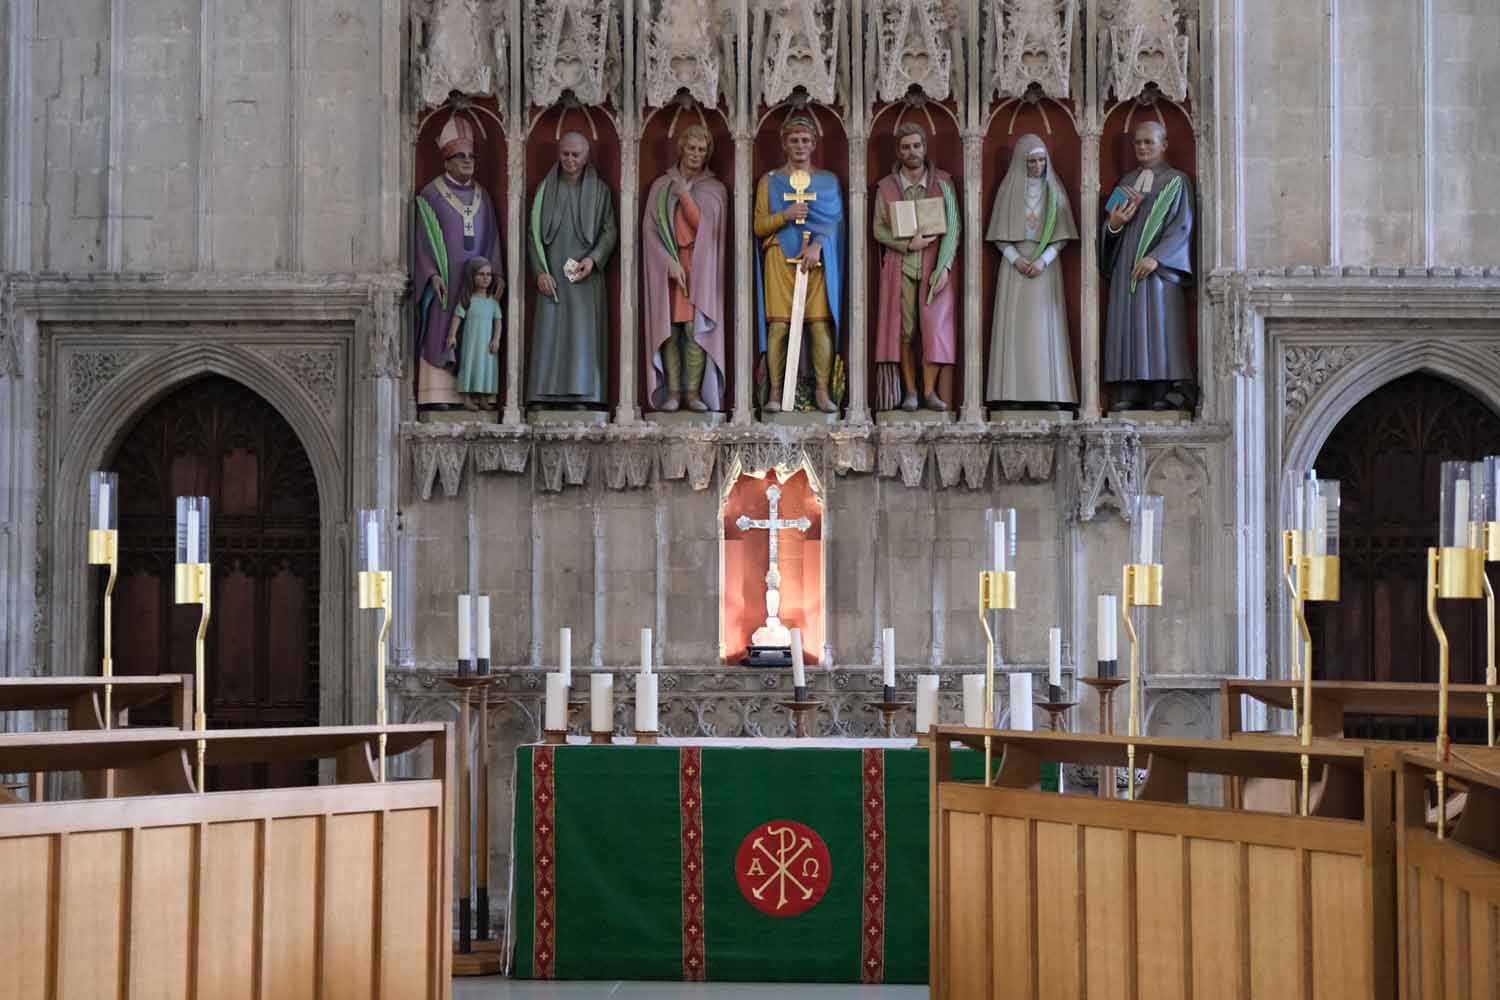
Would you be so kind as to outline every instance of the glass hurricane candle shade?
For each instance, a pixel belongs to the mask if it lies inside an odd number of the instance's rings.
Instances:
[[[1129,506],[1131,524],[1129,562],[1136,565],[1158,565],[1162,563],[1163,510],[1163,497],[1156,495],[1143,495],[1131,499]]]
[[[360,510],[357,516],[357,537],[359,568],[361,572],[379,572],[385,569],[383,540],[385,520],[385,513],[383,508]]]
[[[115,472],[95,471],[90,473],[89,482],[90,499],[89,522],[89,529],[110,531],[118,529],[118,476]]]
[[[195,565],[210,562],[210,502],[207,496],[178,496],[176,500],[176,543],[175,560],[178,564]]]
[[[1480,527],[1484,503],[1482,492],[1483,463],[1452,461],[1441,464],[1436,588],[1438,596],[1447,599],[1476,599],[1483,596],[1483,553],[1480,549]]]
[[[1486,561],[1500,561],[1500,456],[1487,456],[1480,462],[1474,463],[1480,485],[1480,517],[1483,523],[1481,534]]]

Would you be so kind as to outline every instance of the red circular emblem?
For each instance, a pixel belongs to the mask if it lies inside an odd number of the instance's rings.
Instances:
[[[781,917],[798,915],[814,907],[827,891],[831,877],[830,853],[823,839],[807,825],[791,820],[773,820],[756,827],[746,836],[735,857],[735,875],[742,894],[751,905],[766,914]]]

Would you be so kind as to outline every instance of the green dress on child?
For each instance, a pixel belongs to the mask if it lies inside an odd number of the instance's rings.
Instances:
[[[474,295],[466,310],[461,304],[454,314],[463,320],[460,335],[457,389],[461,393],[493,395],[498,394],[498,354],[489,352],[489,346],[502,316],[498,301],[491,297]]]

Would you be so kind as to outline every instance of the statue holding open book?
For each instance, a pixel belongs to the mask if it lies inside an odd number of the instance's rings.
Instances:
[[[1148,408],[1155,410],[1191,410],[1197,395],[1188,342],[1187,303],[1184,290],[1192,281],[1191,246],[1194,221],[1192,188],[1187,176],[1166,163],[1167,138],[1165,128],[1157,122],[1146,122],[1136,127],[1132,141],[1139,168],[1125,175],[1106,203],[1100,239],[1100,266],[1109,283],[1103,350],[1103,379],[1114,391],[1110,412]]]
[[[953,369],[957,358],[956,297],[951,274],[959,243],[960,221],[955,188],[951,177],[928,160],[928,136],[920,125],[907,121],[896,128],[897,164],[877,185],[873,224],[875,238],[882,247],[875,357],[877,368],[875,409],[915,411],[921,406],[934,411],[948,411]],[[917,378],[919,349],[922,376],[920,386]]]

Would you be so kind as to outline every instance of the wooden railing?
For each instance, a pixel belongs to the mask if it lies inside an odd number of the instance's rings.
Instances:
[[[1500,753],[1457,748],[1444,768],[1450,790],[1458,789],[1465,799],[1462,816],[1447,838],[1439,840],[1431,823],[1433,807],[1428,803],[1438,762],[1429,754],[1404,754],[1397,770],[1398,878],[1402,1000],[1491,1000],[1500,994]]]
[[[0,770],[53,772],[113,766],[136,782],[142,794],[132,798],[0,805],[0,964],[5,976],[3,995],[21,1000],[58,997],[249,998],[260,1000],[329,997],[446,999],[450,994],[451,908],[451,747],[446,726],[387,726],[388,755],[422,751],[432,762],[430,779],[377,782],[374,756],[381,729],[373,727],[195,732],[154,730],[0,735]],[[313,787],[197,794],[192,790],[193,760],[201,737],[209,764],[336,760],[339,783]]]
[[[1374,769],[1366,761],[1382,753],[1320,741],[1310,750],[1313,764],[1328,775],[1311,816],[1277,815],[1189,804],[1189,776],[1199,774],[1294,780],[1301,774],[1298,750],[1138,737],[1137,764],[1148,772],[1136,801],[1060,795],[1037,790],[1042,762],[1125,767],[1127,738],[992,731],[1000,762],[993,787],[951,778],[950,740],[982,747],[984,730],[939,729],[932,758],[931,975],[934,1000],[1009,998],[1130,998],[1395,997],[1396,968],[1391,760]]]

